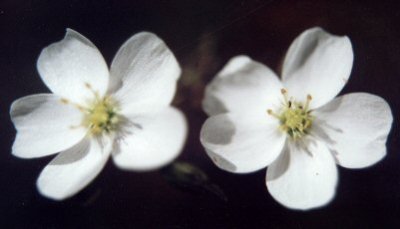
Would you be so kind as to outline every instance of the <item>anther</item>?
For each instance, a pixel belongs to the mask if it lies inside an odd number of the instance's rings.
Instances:
[[[92,89],[91,85],[89,83],[85,82],[85,87],[89,88],[87,89]]]
[[[62,99],[60,101],[64,104],[69,104],[69,100],[64,98],[60,98]]]

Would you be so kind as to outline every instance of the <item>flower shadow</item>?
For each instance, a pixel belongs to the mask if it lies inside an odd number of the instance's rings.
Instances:
[[[50,162],[53,165],[61,165],[70,164],[78,161],[84,158],[89,153],[90,149],[90,141],[86,139],[84,139],[84,140],[68,149],[67,150],[62,152]]]

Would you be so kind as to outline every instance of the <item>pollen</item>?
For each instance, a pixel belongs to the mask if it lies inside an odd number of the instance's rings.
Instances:
[[[290,98],[288,98],[286,89],[281,89],[281,92],[284,98],[284,106],[280,109],[278,113],[276,113],[269,109],[267,111],[268,114],[276,118],[280,121],[280,129],[288,134],[291,138],[295,140],[300,138],[307,134],[308,134],[310,128],[312,124],[314,117],[312,114],[312,110],[309,109],[309,104],[312,99],[311,95],[307,95],[305,103],[299,102]]]
[[[86,109],[85,113],[86,113],[83,124],[89,128],[91,135],[99,135],[113,131],[117,129],[120,120],[119,116],[117,112],[117,104],[110,97],[106,97],[102,99],[96,98],[94,102],[89,107],[91,108]]]

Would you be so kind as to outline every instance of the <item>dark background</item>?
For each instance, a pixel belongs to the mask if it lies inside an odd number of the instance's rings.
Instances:
[[[400,11],[395,1],[294,1],[286,0],[276,1],[200,0],[142,1],[115,0],[101,1],[0,0],[0,103],[1,107],[0,196],[0,228],[244,228],[354,228],[395,227],[400,225],[400,160],[399,156],[400,60]],[[206,117],[200,106],[204,86],[231,56],[246,54],[278,71],[283,57],[292,40],[304,30],[318,25],[335,34],[348,35],[352,41],[355,57],[351,78],[342,93],[363,91],[379,95],[387,100],[391,106],[395,121],[388,139],[388,154],[379,164],[364,170],[351,170],[340,168],[340,180],[335,199],[327,207],[305,212],[288,210],[278,204],[268,193],[265,186],[265,170],[245,175],[231,174],[217,169],[203,151],[198,139],[200,128]],[[36,60],[43,47],[62,39],[67,27],[77,30],[91,40],[99,49],[109,64],[122,43],[132,35],[143,30],[154,32],[162,38],[176,55],[183,69],[180,87],[174,103],[186,113],[190,124],[190,134],[183,152],[177,160],[189,162],[207,174],[208,180],[200,171],[184,174],[183,179],[172,172],[171,167],[159,171],[142,173],[128,172],[117,169],[110,160],[97,179],[76,196],[63,202],[54,202],[39,195],[34,184],[42,168],[50,161],[52,157],[26,160],[11,156],[11,146],[16,133],[9,117],[9,109],[11,102],[22,96],[49,91],[41,81],[36,69]]]

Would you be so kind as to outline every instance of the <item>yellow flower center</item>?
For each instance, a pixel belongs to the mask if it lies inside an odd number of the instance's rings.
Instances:
[[[86,108],[86,114],[84,119],[83,124],[89,128],[91,135],[99,135],[103,133],[109,133],[109,132],[117,129],[120,119],[117,113],[117,108],[116,104],[111,97],[106,97],[102,99],[98,99],[97,96],[95,100],[87,110]]]
[[[274,113],[272,110],[268,110],[268,114],[269,114],[279,119],[280,123],[280,129],[285,132],[293,139],[298,139],[302,137],[307,134],[309,130],[312,125],[312,122],[314,118],[311,114],[312,110],[309,109],[309,104],[312,98],[309,94],[305,103],[297,102],[287,98],[287,93],[285,89],[281,89],[281,93],[283,94],[284,98],[284,107],[280,110],[278,114]]]
[[[101,135],[105,133],[109,133],[118,129],[121,122],[122,117],[118,113],[118,105],[116,101],[111,98],[113,97],[107,96],[101,98],[97,92],[92,88],[90,84],[86,83],[85,82],[85,86],[94,94],[94,99],[87,104],[83,106],[79,104],[72,102],[65,98],[61,98],[61,103],[65,104],[69,104],[74,106],[81,111],[85,115],[80,126],[86,127],[89,131],[89,135],[96,136]],[[75,128],[78,126],[71,126],[71,128]]]

